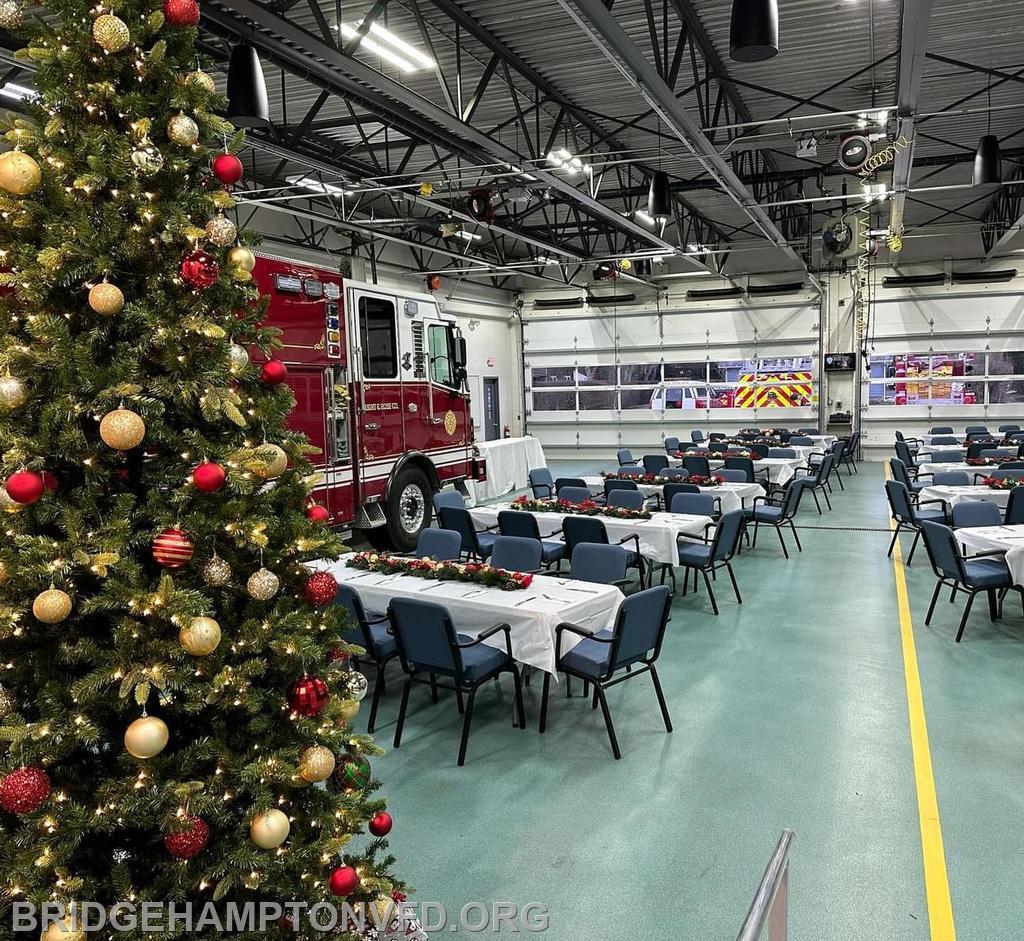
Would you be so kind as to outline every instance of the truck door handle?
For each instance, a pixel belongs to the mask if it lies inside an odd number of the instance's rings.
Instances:
[[[436,418],[431,418],[431,423],[437,425],[439,425],[443,423],[443,419],[434,417]]]
[[[380,431],[380,424],[377,422],[371,422],[366,424],[366,431]]]

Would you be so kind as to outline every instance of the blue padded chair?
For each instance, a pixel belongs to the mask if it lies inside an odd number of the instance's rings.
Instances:
[[[620,466],[625,465],[635,465],[639,463],[636,460],[629,449],[624,448],[617,450],[616,454],[617,462]]]
[[[679,451],[681,446],[679,437],[669,436],[664,439],[664,445],[666,453],[672,455]]]
[[[797,459],[797,453],[793,448],[771,447],[768,451],[766,457],[770,458],[789,459]]]
[[[817,436],[819,432],[818,428],[814,427],[815,428],[801,428],[797,430],[796,434],[803,436]]]
[[[770,484],[768,472],[764,471],[758,476],[752,458],[740,457],[725,457],[723,469],[742,471],[743,475],[742,479],[730,477],[725,478],[732,480],[737,479],[741,482],[758,483],[768,488]]]
[[[466,508],[466,501],[462,494],[453,489],[445,489],[437,492],[433,496],[433,506],[435,513],[439,516],[442,507],[454,507],[464,509]]]
[[[832,453],[826,453],[816,465],[811,465],[805,468],[797,468],[796,473],[804,482],[806,491],[810,492],[814,500],[819,516],[823,514],[818,497],[819,492],[823,493],[828,509],[832,510],[829,494],[829,479],[832,473],[836,456]]]
[[[542,547],[540,541],[536,539],[509,535],[499,535],[495,540],[489,562],[492,566],[510,571],[537,573],[542,569]]]
[[[1004,521],[1006,525],[1024,525],[1024,486],[1018,486],[1011,489],[1006,509]]]
[[[987,448],[980,451],[979,456],[983,458],[996,459],[1000,461],[1014,460],[1017,456],[1017,449],[997,448]]]
[[[982,591],[987,593],[989,601],[990,616],[993,621],[1001,614],[1001,597],[997,598],[997,593],[1003,594],[1010,589],[1018,591],[1024,600],[1024,590],[1013,584],[1013,579],[1002,552],[982,553],[966,559],[961,553],[954,533],[948,526],[932,521],[922,521],[921,526],[926,550],[937,580],[925,620],[926,627],[930,623],[940,591],[943,587],[952,588],[950,601],[960,592],[969,596],[955,638],[960,643],[975,596]]]
[[[560,541],[548,538],[542,539],[536,517],[531,513],[520,510],[503,510],[498,513],[498,529],[501,536],[512,536],[534,540],[540,545],[542,562],[546,568],[555,565],[559,567],[561,560],[565,555],[565,544]]]
[[[969,527],[990,526],[1000,526],[1003,522],[1003,513],[1001,508],[994,503],[987,501],[964,501],[953,505],[951,510],[952,524],[954,529]]]
[[[716,518],[720,515],[720,507],[718,499],[711,494],[702,492],[697,488],[695,492],[677,492],[673,495],[670,505],[670,510],[673,514],[701,516]]]
[[[754,534],[752,539],[751,548],[755,548],[760,526],[765,525],[775,528],[786,559],[790,558],[782,530],[787,525],[791,528],[798,550],[803,552],[793,520],[798,509],[806,482],[804,478],[794,478],[778,497],[756,497],[751,507],[742,510],[747,524],[754,522]]]
[[[989,434],[987,426],[981,425],[965,426],[965,435],[980,434]]]
[[[699,430],[691,430],[691,442],[695,444],[701,444],[706,440],[703,432]]]
[[[925,486],[930,486],[934,475],[920,474],[915,470],[915,476],[911,477],[909,472],[904,462],[897,458],[893,458],[889,461],[893,478],[903,483],[914,498]],[[917,476],[930,478],[926,481],[918,481]]]
[[[569,559],[571,568],[575,553],[581,546],[590,544],[610,545],[606,527],[602,519],[598,517],[570,516],[563,519],[563,535],[566,547],[565,557]],[[644,560],[639,550],[639,536],[634,533],[618,541],[617,545],[624,548],[627,553],[627,568],[636,568],[642,588],[644,584],[646,575]],[[625,543],[633,542],[633,548],[625,548]]]
[[[951,435],[945,435],[943,436],[933,436],[931,443],[932,447],[939,446],[956,445],[960,444],[960,439]]]
[[[998,479],[1013,478],[1024,478],[1024,470],[1010,467],[1010,468],[1000,466],[998,468],[975,473],[974,477],[976,482],[981,478],[990,477]]]
[[[954,430],[952,426],[933,426],[930,430],[930,435],[947,434],[953,434]]]
[[[720,454],[729,450],[730,446],[729,442],[725,440],[712,440],[709,444],[708,449],[711,454]]]
[[[749,482],[748,475],[744,470],[737,468],[721,468],[714,472],[716,476],[727,482],[736,483],[745,483]]]
[[[515,689],[515,727],[525,729],[521,677],[512,655],[509,624],[498,624],[474,636],[457,633],[447,609],[441,605],[421,600],[394,597],[388,608],[401,663],[406,675],[393,745],[397,749],[400,745],[412,683],[429,684],[436,703],[436,676],[448,677],[453,683],[447,688],[455,690],[461,707],[463,693],[467,694],[458,762],[459,767],[464,764],[476,691],[481,685],[505,672],[513,673]],[[483,641],[499,633],[503,633],[504,649],[487,645]],[[430,679],[421,678],[425,672]]]
[[[726,434],[720,433],[711,433],[709,436],[709,442],[721,441],[725,441],[728,437]]]
[[[915,535],[906,562],[908,566],[912,564],[913,556],[920,538],[922,522],[928,521],[945,524],[948,520],[948,507],[946,502],[940,499],[920,501],[915,505],[907,488],[900,481],[890,480],[885,482],[885,489],[892,516],[897,524],[887,553],[890,557],[902,531],[913,531]],[[940,509],[921,509],[929,505],[938,505]]]
[[[908,470],[916,468],[916,452],[912,451],[909,445],[906,441],[897,440],[895,444],[895,449],[897,457],[904,463]]]
[[[555,480],[554,490],[557,495],[565,487],[578,487],[587,488],[587,484],[584,479],[577,477],[560,477]]]
[[[677,541],[679,565],[684,568],[684,578],[683,595],[687,592],[690,570],[694,571],[694,587],[696,592],[698,572],[702,575],[715,615],[720,614],[709,574],[713,576],[720,567],[727,569],[737,602],[742,605],[742,600],[736,579],[730,563],[737,550],[744,525],[744,515],[742,509],[723,514],[718,524],[713,538],[705,544],[681,539]]]
[[[660,473],[669,466],[669,459],[667,455],[663,454],[657,454],[655,455],[644,455],[642,459],[642,463],[646,474],[656,475]]]
[[[608,506],[621,508],[631,510],[643,510],[645,499],[643,495],[637,490],[627,490],[620,489],[612,490],[608,495]]]
[[[857,462],[861,435],[861,431],[854,431],[850,438],[840,438],[837,443],[843,444],[841,450],[835,448],[833,453],[837,454],[836,476],[842,481],[838,471],[841,466],[846,466],[849,477],[854,473],[858,473]]]
[[[990,434],[981,432],[974,432],[965,436],[968,445],[976,443],[991,446],[995,446],[999,444],[1001,439]]]
[[[666,730],[671,733],[672,726],[655,665],[660,654],[671,603],[670,591],[666,586],[658,586],[637,593],[625,599],[619,609],[614,626],[610,631],[590,632],[585,628],[564,622],[556,628],[556,669],[594,685],[594,708],[600,703],[614,758],[619,759],[621,755],[604,690],[618,683],[650,673]],[[539,732],[545,733],[551,675],[545,672],[543,688]],[[572,634],[582,638],[571,650],[561,653],[565,634]]]
[[[462,550],[462,537],[460,532],[441,528],[428,528],[420,531],[415,551],[411,554],[416,558],[428,558],[438,561],[452,561],[460,559]]]
[[[747,445],[747,449],[755,456],[755,459],[762,459],[768,457],[771,450],[771,447],[767,444],[754,442]]]
[[[528,476],[528,480],[531,488],[532,494],[535,499],[546,499],[554,497],[556,491],[553,477],[548,467],[529,469]]]
[[[366,654],[353,658],[354,664],[361,664],[365,659],[374,663],[376,668],[376,677],[367,727],[368,734],[373,732],[381,695],[385,690],[385,672],[387,664],[398,655],[395,639],[389,632],[389,617],[385,615],[371,619],[367,614],[360,598],[350,585],[343,583],[338,586],[334,603],[344,608],[355,627],[341,635],[344,642],[365,648]]]
[[[1021,426],[1017,424],[1003,424],[998,426],[998,432],[1002,433],[1006,433],[1017,432],[1021,430]]]
[[[961,452],[966,458],[971,459],[980,457],[983,451],[993,449],[996,443],[987,439],[979,440],[969,441],[965,452]]]
[[[912,437],[910,438],[906,437],[902,432],[896,430],[895,434],[896,440],[905,444],[910,450],[912,454],[919,450],[923,443],[921,439]]]
[[[930,463],[963,463],[964,459],[964,452],[959,450],[948,450],[944,451],[934,451],[931,456]]]
[[[1024,461],[1018,460],[1000,462],[998,469],[1003,470],[1024,470]]]
[[[639,477],[643,476],[644,473],[643,468],[636,465],[624,465],[626,466],[621,466],[616,469],[616,473],[619,475],[623,475]]]
[[[947,471],[945,472],[939,472],[932,475],[932,485],[941,486],[969,486],[971,482],[967,473],[962,471]]]
[[[630,552],[621,546],[588,542],[576,546],[573,553],[569,576],[573,580],[616,586],[623,590],[631,583],[627,575],[627,570],[630,566]]]
[[[576,504],[584,503],[593,499],[588,486],[566,486],[559,489],[557,493],[559,500],[565,501]]]
[[[469,511],[464,508],[449,506],[442,506],[439,510],[440,523],[442,528],[457,531],[462,537],[462,550],[470,559],[483,560],[489,556],[496,536],[492,531],[495,527],[489,527],[482,531],[477,531]]]
[[[663,485],[661,499],[661,505],[668,511],[670,511],[673,497],[677,493],[701,493],[700,489],[697,485],[689,484],[684,482]]]
[[[628,490],[634,492],[638,491],[638,486],[635,480],[626,480],[615,478],[606,478],[603,483],[605,496],[607,498],[608,494],[615,490]]]
[[[813,446],[814,440],[809,437],[800,434],[791,436],[788,443],[793,446]]]
[[[707,477],[711,474],[708,458],[697,455],[685,455],[683,458],[683,466],[689,476],[702,476]]]

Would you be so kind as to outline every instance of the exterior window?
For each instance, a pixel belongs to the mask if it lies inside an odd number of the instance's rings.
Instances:
[[[624,410],[652,410],[652,401],[656,398],[655,394],[657,390],[654,386],[640,389],[625,389],[620,392],[620,408]]]
[[[449,331],[447,327],[439,325],[429,325],[428,330],[430,377],[433,382],[449,387],[453,387],[452,366],[449,344]]]
[[[661,364],[628,364],[619,366],[619,380],[621,386],[636,385],[646,385],[657,384],[661,382]]]
[[[612,389],[607,390],[581,391],[579,394],[580,410],[612,410],[616,408],[616,392]]]
[[[991,381],[988,386],[989,398],[989,404],[1019,404],[1024,403],[1024,380]]]
[[[533,411],[576,411],[576,391],[538,392],[534,391],[532,395],[533,405]]]
[[[616,381],[616,366],[577,366],[575,370],[576,379],[579,387],[584,388],[595,386],[614,386]]]
[[[664,364],[664,374],[666,382],[674,380],[687,380],[704,383],[707,379],[707,365],[706,361],[694,362],[668,363]]]
[[[572,365],[552,367],[531,367],[531,385],[536,388],[547,387],[559,387],[566,386],[571,387],[575,385],[576,370]]]
[[[397,333],[394,304],[390,300],[372,297],[360,297],[358,306],[360,332],[362,347],[362,365],[364,379],[395,379],[398,374],[398,356]]]

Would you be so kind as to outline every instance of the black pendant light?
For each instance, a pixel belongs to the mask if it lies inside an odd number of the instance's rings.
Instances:
[[[255,48],[246,43],[241,43],[232,50],[229,67],[227,88],[228,100],[228,117],[237,127],[261,128],[270,126],[270,116],[267,89],[264,74]]]
[[[999,141],[995,135],[987,134],[980,138],[975,157],[973,175],[973,185],[978,186],[1001,183],[1002,179],[1001,172],[1001,157]]]
[[[779,52],[779,33],[777,0],[733,0],[730,31],[730,54],[732,59],[741,62],[761,62],[773,57]]]
[[[664,220],[672,216],[671,203],[671,188],[668,173],[658,170],[652,174],[648,198],[648,215],[657,220]]]

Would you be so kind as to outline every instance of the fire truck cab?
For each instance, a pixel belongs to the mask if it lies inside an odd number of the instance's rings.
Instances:
[[[485,479],[484,463],[476,459],[466,379],[466,345],[454,318],[441,311],[432,295],[406,292],[346,279],[328,268],[261,254],[253,274],[261,292],[270,298],[265,323],[281,329],[283,346],[275,355],[288,367],[287,381],[297,400],[288,427],[304,433],[321,454],[311,457],[324,479],[312,496],[328,510],[331,525],[361,529],[374,546],[409,550],[432,518],[432,495],[448,482],[461,487],[466,478]]]

